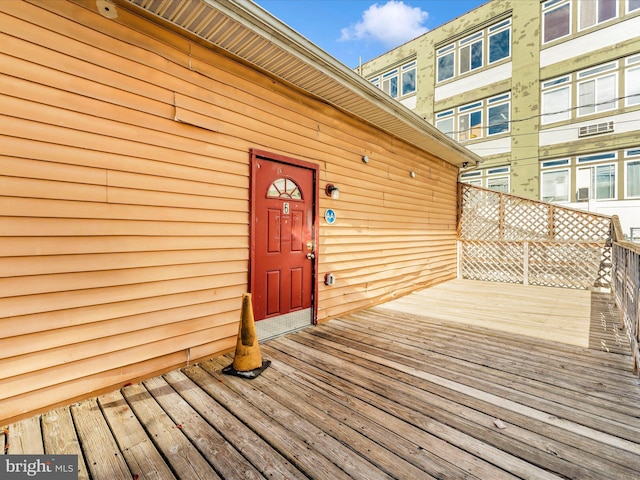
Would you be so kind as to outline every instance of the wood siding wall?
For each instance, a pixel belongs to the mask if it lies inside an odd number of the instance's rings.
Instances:
[[[337,276],[336,286],[319,286],[319,321],[456,277],[456,168],[251,69],[119,8],[117,20],[108,20],[95,12],[95,2],[0,1],[0,372],[0,422],[112,388],[235,347],[241,294],[247,290],[249,245],[249,148],[256,148],[317,163],[321,170],[321,190],[329,181],[340,187],[340,200],[332,200],[321,193],[320,216],[326,208],[335,208],[339,220],[330,227],[320,220],[319,279],[329,270]],[[364,153],[371,159],[367,165],[360,161]]]

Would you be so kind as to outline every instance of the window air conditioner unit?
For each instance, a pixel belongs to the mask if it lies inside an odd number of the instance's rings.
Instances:
[[[610,121],[606,122],[579,127],[579,132],[578,136],[581,137],[613,132],[614,130],[613,126],[614,122]]]
[[[588,201],[589,199],[589,187],[584,187],[582,188],[578,188],[577,193],[577,201]]]

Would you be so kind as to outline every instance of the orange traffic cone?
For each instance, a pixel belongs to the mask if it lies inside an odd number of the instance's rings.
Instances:
[[[263,362],[261,356],[255,327],[253,311],[251,298],[251,294],[243,294],[242,299],[242,310],[234,359],[233,363],[222,370],[223,374],[233,375],[248,379],[253,379],[260,375],[271,363],[269,360]]]

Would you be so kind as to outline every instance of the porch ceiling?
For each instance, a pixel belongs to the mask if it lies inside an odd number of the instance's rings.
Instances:
[[[452,164],[460,166],[465,162],[475,165],[482,161],[481,157],[459,145],[409,109],[400,104],[295,31],[249,0],[202,0],[183,2],[168,0],[113,0],[119,5],[140,13],[144,12],[146,17],[158,23],[168,24],[194,35],[206,44],[214,46],[251,65],[271,74],[319,99],[384,130]]]

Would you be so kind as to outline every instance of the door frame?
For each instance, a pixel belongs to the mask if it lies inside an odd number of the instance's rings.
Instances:
[[[256,190],[255,186],[258,172],[257,164],[259,159],[290,165],[310,170],[313,175],[312,209],[313,219],[313,237],[315,257],[312,263],[312,290],[311,294],[312,324],[317,325],[318,309],[318,283],[317,279],[318,273],[319,241],[319,165],[310,162],[251,148],[250,153],[250,166],[251,170],[249,191],[250,203],[249,207],[250,243],[248,278],[249,292],[254,292],[257,279],[254,277],[256,257],[256,228],[254,220],[254,212],[256,212]]]

